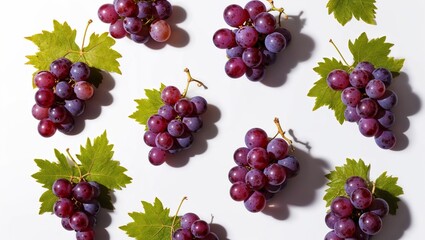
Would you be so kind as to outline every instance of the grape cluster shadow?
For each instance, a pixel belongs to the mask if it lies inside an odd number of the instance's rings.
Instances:
[[[225,228],[221,225],[216,223],[210,223],[210,231],[216,233],[219,239],[222,240],[230,240],[227,237],[227,232]]]
[[[411,223],[411,216],[410,211],[406,203],[401,200],[398,203],[398,208],[395,216],[391,215],[386,216],[383,220],[383,226],[381,230],[377,235],[372,238],[375,240],[396,240],[403,239],[404,232],[410,227]]]
[[[296,67],[298,63],[308,60],[310,58],[315,47],[315,43],[313,39],[309,36],[301,32],[302,29],[307,19],[301,18],[302,12],[298,15],[289,15],[288,19],[282,21],[282,27],[287,28],[291,32],[292,38],[290,43],[285,50],[277,54],[277,58],[275,63],[266,68],[264,79],[261,82],[266,85],[272,87],[278,87],[283,85],[287,81],[287,77],[291,70]]]
[[[113,98],[110,92],[115,86],[115,81],[113,77],[107,72],[98,70],[98,72],[94,72],[91,74],[101,74],[102,78],[102,81],[96,89],[92,99],[86,101],[86,105],[84,113],[82,115],[75,118],[75,126],[73,130],[67,134],[72,135],[76,135],[83,131],[85,125],[85,121],[91,119],[95,119],[100,116],[103,106],[107,106],[113,103]]]
[[[182,167],[186,165],[192,157],[201,154],[207,150],[208,145],[207,140],[215,137],[218,133],[218,129],[215,124],[221,117],[221,113],[218,107],[212,104],[208,104],[208,110],[201,116],[203,121],[203,126],[200,131],[194,134],[194,139],[193,144],[190,148],[168,156],[166,162],[169,165],[173,167]]]
[[[393,110],[395,117],[395,123],[392,129],[397,139],[397,142],[395,146],[392,150],[399,151],[404,150],[409,144],[408,137],[403,133],[408,130],[410,126],[410,122],[408,117],[418,113],[422,105],[421,100],[418,95],[413,92],[411,87],[409,84],[409,76],[405,72],[401,72],[399,76],[394,79],[393,80],[391,88],[395,91],[398,97],[398,102]]]
[[[112,210],[102,208],[99,212],[96,217],[96,224],[94,228],[96,239],[110,240],[110,236],[107,230],[106,229],[112,222],[112,218],[111,216]],[[110,200],[112,205],[116,202],[116,198],[115,194],[111,191],[109,191]],[[102,191],[108,191],[106,187],[102,185]]]
[[[190,42],[190,38],[188,32],[178,26],[178,24],[183,22],[187,16],[185,9],[177,5],[173,5],[173,12],[171,16],[165,21],[170,25],[171,29],[171,35],[169,39],[165,42],[161,43],[153,40],[152,39],[145,43],[146,46],[152,49],[158,50],[163,48],[167,45],[170,45],[174,47],[181,48],[185,46]]]
[[[290,210],[289,212],[290,205],[301,206],[306,206],[314,202],[317,197],[317,190],[326,184],[325,170],[329,168],[327,163],[325,160],[313,157],[310,153],[310,148],[309,144],[300,142],[304,147],[295,147],[293,154],[296,157],[300,164],[300,171],[298,175],[291,179],[288,179],[285,188],[268,201],[266,207],[262,212],[267,215],[279,220],[284,220],[290,217]]]

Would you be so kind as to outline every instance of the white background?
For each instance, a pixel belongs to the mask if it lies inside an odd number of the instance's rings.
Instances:
[[[67,22],[78,31],[77,41],[81,41],[84,28],[89,18],[94,20],[88,32],[103,33],[109,28],[97,18],[97,8],[106,1],[95,0],[55,1],[48,0],[26,1],[7,1],[2,4],[0,50],[1,87],[0,150],[0,214],[1,239],[74,239],[74,233],[63,230],[58,218],[48,214],[38,215],[39,204],[38,199],[44,189],[30,176],[38,170],[33,160],[37,158],[55,160],[53,148],[64,152],[68,147],[73,154],[78,154],[80,145],[106,131],[115,151],[114,159],[119,160],[133,179],[133,183],[113,194],[115,212],[102,212],[99,220],[98,239],[105,240],[130,239],[118,227],[131,221],[128,212],[142,210],[140,200],[152,202],[156,196],[174,212],[183,196],[189,197],[182,207],[182,213],[192,211],[208,221],[214,215],[213,230],[219,233],[220,239],[242,240],[285,239],[322,239],[328,230],[324,222],[326,207],[322,198],[326,188],[324,174],[344,163],[346,158],[362,159],[371,166],[371,179],[375,178],[383,172],[399,177],[399,184],[405,189],[396,215],[385,218],[382,232],[374,240],[423,239],[424,218],[423,161],[425,115],[422,107],[425,90],[423,57],[425,56],[424,2],[417,0],[400,4],[395,1],[377,1],[377,26],[353,20],[343,27],[331,16],[327,14],[326,1],[276,1],[277,6],[283,5],[291,17],[287,24],[293,35],[292,44],[280,55],[276,64],[268,69],[264,83],[251,82],[245,78],[231,79],[224,74],[225,52],[214,47],[211,36],[218,29],[226,26],[222,16],[223,9],[231,3],[246,4],[246,0],[189,1],[173,0],[174,14],[170,20],[174,32],[169,44],[138,45],[127,39],[118,40],[114,48],[124,56],[119,59],[123,75],[111,74],[103,83],[88,106],[87,112],[78,122],[76,134],[67,136],[59,132],[49,139],[39,137],[36,121],[31,114],[35,91],[31,85],[32,66],[26,64],[25,56],[34,54],[37,50],[34,44],[23,38],[53,28],[52,21]],[[371,39],[387,35],[387,41],[393,43],[392,56],[406,59],[402,72],[391,87],[399,95],[399,104],[395,109],[397,122],[394,128],[399,141],[396,149],[391,151],[379,149],[372,139],[361,136],[354,123],[339,124],[326,107],[313,112],[314,99],[305,95],[319,77],[312,69],[324,57],[339,57],[328,41],[332,37],[347,59],[351,59],[347,42],[356,38],[365,31]],[[203,95],[210,103],[203,130],[196,135],[193,148],[177,156],[173,165],[151,166],[147,160],[148,147],[142,142],[143,127],[128,117],[137,108],[134,99],[144,98],[144,89],[158,88],[161,82],[183,88],[186,78],[183,70],[187,66],[194,77],[200,79],[208,86],[207,90],[192,86],[188,96]],[[302,169],[298,177],[290,181],[286,189],[274,198],[264,212],[255,214],[247,212],[242,203],[232,201],[228,194],[230,184],[227,179],[228,170],[234,165],[232,158],[234,150],[243,144],[244,132],[253,127],[261,127],[271,135],[276,133],[273,117],[279,117],[284,129],[291,131],[298,141],[295,145]]]

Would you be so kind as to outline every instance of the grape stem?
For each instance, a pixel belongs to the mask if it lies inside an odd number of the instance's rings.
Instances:
[[[72,156],[70,152],[69,148],[67,148],[66,151],[70,160],[73,162],[77,169],[79,173],[79,176],[78,180],[80,181],[85,177],[82,174],[81,170],[78,163],[76,161]],[[71,176],[71,182],[72,180],[74,177],[75,176]]]
[[[274,137],[274,139],[277,135],[281,135],[281,136],[290,146],[292,151],[294,151],[295,150],[292,143],[292,140],[285,136],[285,131],[283,131],[283,130],[280,123],[279,119],[276,117],[274,119],[274,123],[276,124],[278,131],[278,132]]]
[[[333,41],[331,38],[329,41],[334,47],[342,59],[346,66],[350,66],[347,62],[342,54],[339,49]]]
[[[266,0],[270,3],[271,7],[268,11],[268,12],[273,11],[277,11],[279,12],[278,19],[278,23],[280,28],[281,26],[281,16],[283,15],[285,20],[289,18],[287,14],[284,12],[284,8],[280,7],[281,8],[277,8],[274,4],[274,1],[272,0]]]
[[[172,240],[173,237],[174,227],[175,226],[177,217],[180,210],[184,201],[188,199],[187,196],[184,196],[180,202],[180,203],[174,216],[173,219],[171,227],[171,240]]]
[[[70,53],[75,53],[79,55],[81,57],[83,57],[85,62],[87,62],[87,60],[85,58],[84,53],[85,55],[84,49],[85,45],[85,41],[89,25],[94,21],[91,19],[89,19],[85,29],[82,42],[81,47],[79,51],[70,50],[63,56],[65,57]]]
[[[186,68],[185,67],[184,72],[186,72],[188,78],[186,86],[182,94],[181,94],[183,98],[186,97],[187,91],[188,93],[189,84],[192,82],[196,82],[198,86],[198,87],[202,87],[201,86],[205,88],[206,90],[207,88],[207,86],[200,81],[195,79],[192,77],[188,68]]]

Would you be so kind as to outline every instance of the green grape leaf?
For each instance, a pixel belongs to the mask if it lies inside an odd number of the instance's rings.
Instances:
[[[365,23],[376,25],[375,15],[376,11],[375,0],[329,0],[327,4],[328,12],[329,15],[333,13],[337,21],[343,26],[351,20],[352,20],[353,15],[355,19],[364,21]]]
[[[395,215],[396,211],[398,208],[398,201],[401,201],[400,200],[398,196],[402,195],[404,193],[402,188],[398,185],[397,184],[398,179],[397,177],[387,176],[387,172],[383,172],[375,181],[375,189],[374,193],[376,197],[382,198],[386,200],[389,205],[389,213],[393,215]]]
[[[345,107],[341,100],[341,91],[335,91],[328,87],[326,80],[327,76],[332,70],[337,69],[342,69],[348,71],[349,67],[345,66],[342,62],[339,61],[334,58],[330,59],[324,57],[323,62],[319,62],[317,68],[316,66],[313,70],[320,75],[321,78],[315,82],[313,88],[311,88],[307,95],[311,97],[316,97],[315,104],[313,111],[323,106],[328,106],[328,108],[334,110],[336,119],[342,124],[344,121],[344,113]]]
[[[139,124],[147,126],[146,125],[147,121],[150,116],[157,113],[159,108],[164,105],[164,104],[161,99],[161,91],[165,88],[165,84],[161,84],[159,90],[155,89],[145,89],[145,92],[146,98],[136,99],[135,101],[137,104],[137,110],[130,115],[129,118],[136,120]]]
[[[326,177],[329,181],[327,184],[328,188],[325,191],[326,193],[323,198],[326,202],[326,206],[329,207],[333,199],[338,196],[346,196],[344,185],[347,179],[352,176],[359,176],[369,182],[370,165],[366,165],[363,160],[355,161],[357,160],[347,158],[346,163],[342,166],[338,166],[328,174],[327,173]]]
[[[90,37],[89,44],[81,49],[76,42],[77,31],[69,26],[66,21],[62,24],[55,20],[53,22],[53,30],[51,31],[44,30],[40,33],[25,38],[32,42],[38,47],[38,51],[33,55],[26,56],[28,60],[25,64],[33,65],[36,70],[33,75],[42,70],[48,70],[51,62],[61,57],[66,57],[73,62],[80,61],[86,62],[91,68],[121,74],[120,65],[117,59],[122,56],[116,51],[111,48],[115,43],[114,39],[108,36],[108,33],[98,34],[93,33]],[[94,84],[97,88],[99,79],[95,79]]]
[[[98,200],[103,208],[113,210],[110,192],[115,189],[121,189],[127,184],[131,182],[131,178],[123,173],[127,170],[120,166],[117,161],[112,160],[113,151],[112,150],[112,145],[109,146],[105,131],[100,137],[95,138],[93,146],[88,138],[86,148],[81,147],[81,154],[77,155],[81,163],[77,163],[71,156],[67,157],[56,149],[54,151],[58,162],[53,162],[48,160],[38,159],[34,160],[40,170],[31,176],[47,190],[42,195],[39,200],[41,203],[39,214],[53,211],[53,206],[58,198],[53,193],[51,189],[54,182],[60,178],[64,178],[76,183],[80,181],[97,181],[101,186],[101,192]],[[90,156],[94,160],[87,160]],[[100,165],[104,167],[102,169]]]
[[[336,69],[341,69],[350,72],[360,61],[367,61],[373,64],[376,68],[381,67],[389,69],[393,74],[393,76],[397,76],[404,64],[404,59],[396,59],[389,56],[393,44],[385,42],[386,37],[383,37],[369,40],[366,33],[362,33],[354,42],[349,41],[348,46],[353,56],[353,64],[348,66],[342,62],[335,59],[325,58],[313,69],[321,78],[315,82],[313,87],[308,92],[307,96],[316,98],[313,111],[325,106],[334,111],[334,115],[339,123],[343,124],[345,120],[344,115],[345,107],[341,100],[341,91],[335,91],[328,87],[326,80],[327,77],[330,72]]]
[[[177,229],[180,225],[179,218],[170,216],[170,208],[164,208],[162,203],[157,197],[152,205],[148,202],[142,201],[142,205],[144,209],[144,212],[132,212],[128,214],[134,221],[119,227],[127,233],[127,235],[138,240],[163,240],[172,239],[172,232]]]

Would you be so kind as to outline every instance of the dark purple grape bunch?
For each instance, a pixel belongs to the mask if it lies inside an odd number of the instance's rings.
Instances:
[[[203,220],[199,218],[199,216],[194,213],[189,212],[185,214],[180,217],[180,227],[173,232],[172,236],[172,240],[192,240],[196,239],[197,240],[219,240],[218,235],[212,232],[210,228],[210,224]]]
[[[232,4],[226,7],[223,14],[225,22],[234,29],[223,28],[216,31],[213,36],[213,42],[216,47],[222,49],[226,49],[226,55],[228,59],[225,65],[225,73],[232,78],[238,78],[244,75],[251,81],[261,81],[264,76],[266,67],[273,64],[276,61],[277,53],[284,51],[291,41],[291,34],[289,30],[281,26],[281,16],[283,9],[275,8],[271,0],[272,9],[267,10],[265,5],[259,0],[252,0],[247,3],[244,8],[236,4]],[[278,19],[270,13],[272,11],[279,11],[279,15]]]
[[[201,116],[207,111],[208,103],[202,96],[195,96],[190,98],[186,96],[188,88],[190,82],[195,81],[200,86],[205,86],[199,81],[192,78],[188,69],[186,67],[185,71],[188,75],[188,80],[186,88],[182,94],[177,87],[171,85],[166,87],[161,91],[160,95],[163,105],[157,110],[159,111],[149,117],[146,124],[147,128],[143,138],[145,143],[152,148],[149,152],[148,158],[150,163],[156,166],[163,164],[169,154],[174,154],[191,147],[194,140],[194,134],[203,128],[203,120]]]
[[[94,228],[96,224],[96,217],[99,212],[101,207],[98,200],[101,190],[100,186],[97,182],[91,181],[90,182],[82,181],[78,183],[74,183],[66,179],[61,178],[56,180],[53,184],[52,187],[53,194],[59,198],[54,204],[53,209],[53,213],[60,218],[63,228],[69,231],[76,231],[76,240],[91,240],[95,239],[95,235]]]
[[[326,214],[325,221],[326,225],[332,230],[325,235],[325,240],[333,240],[348,239],[367,240],[379,233],[382,227],[382,218],[389,214],[389,206],[386,200],[380,198],[376,198],[373,193],[369,188],[367,181],[361,177],[357,176],[352,176],[346,180],[344,187],[347,195],[335,197],[330,206],[330,211]]]
[[[356,122],[361,134],[367,137],[374,137],[376,144],[383,149],[392,149],[396,144],[396,138],[391,128],[395,121],[395,117],[392,108],[397,104],[398,98],[395,92],[388,88],[393,80],[392,72],[385,68],[375,68],[373,64],[365,61],[359,62],[352,72],[348,72],[340,69],[333,70],[328,74],[327,79],[328,86],[334,90],[341,91],[341,100],[346,107],[344,114],[346,120],[350,122]]]
[[[32,109],[32,114],[35,119],[39,120],[38,129],[39,134],[44,137],[51,137],[58,130],[66,134],[71,132],[74,128],[75,124],[75,118],[81,115],[85,109],[85,102],[93,97],[95,89],[93,85],[90,81],[90,68],[85,62],[78,62],[72,63],[68,58],[60,58],[51,62],[49,71],[41,71],[36,74],[34,78],[34,84],[37,88],[35,95],[35,103]]]
[[[143,44],[148,42],[150,38],[157,42],[165,42],[170,38],[172,30],[169,24],[166,20],[172,15],[173,9],[171,3],[167,0],[114,0],[113,3],[107,3],[102,5],[98,10],[98,17],[103,22],[109,24],[109,32],[112,37],[118,39],[126,37],[126,36],[135,42]]]
[[[270,139],[262,128],[252,128],[245,134],[245,142],[246,146],[240,147],[234,152],[233,159],[237,165],[231,168],[228,174],[229,181],[233,184],[230,188],[230,197],[236,201],[243,201],[247,210],[251,212],[261,212],[266,206],[266,202],[270,199],[277,193],[284,189],[287,183],[288,179],[295,177],[298,173],[300,169],[299,163],[295,156],[290,154],[292,145],[290,140],[285,137],[283,138],[275,137]]]

